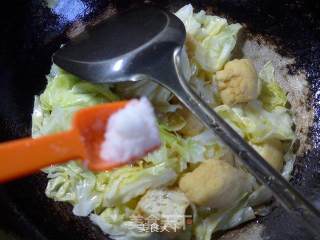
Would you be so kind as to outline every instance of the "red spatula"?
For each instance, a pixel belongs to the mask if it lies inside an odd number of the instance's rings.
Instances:
[[[115,162],[111,162],[101,159],[100,154],[100,147],[103,140],[107,120],[111,115],[125,106],[127,102],[119,102],[103,104],[83,109],[76,113],[73,120],[72,129],[68,131],[33,139],[27,138],[11,141],[6,143],[0,144],[0,182],[4,182],[16,178],[30,174],[50,165],[65,162],[74,159],[80,159],[85,160],[91,170],[97,171],[109,169],[121,164]]]

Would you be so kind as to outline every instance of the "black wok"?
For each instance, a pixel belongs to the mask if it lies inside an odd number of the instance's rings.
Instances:
[[[291,0],[256,0],[184,1],[180,0],[174,1],[160,0],[156,1],[130,0],[109,1],[105,0],[60,0],[59,7],[53,11],[46,7],[46,1],[42,0],[7,1],[1,5],[0,38],[0,141],[26,136],[30,134],[31,118],[33,103],[33,96],[40,93],[46,85],[45,75],[50,69],[52,53],[72,35],[86,24],[135,6],[146,4],[153,4],[173,11],[190,2],[198,9],[204,9],[226,16],[231,20],[246,24],[252,36],[258,34],[261,41],[276,46],[275,51],[285,57],[293,58],[295,61],[288,66],[290,74],[302,74],[307,77],[309,91],[301,93],[301,99],[306,99],[310,112],[314,112],[313,123],[307,134],[307,140],[303,143],[309,146],[308,150],[304,149],[298,158],[293,173],[292,183],[302,193],[317,205],[320,199],[320,107],[319,102],[320,74],[320,2],[315,1]],[[22,239],[47,240],[63,239],[74,240],[107,239],[98,228],[91,224],[88,219],[76,217],[72,214],[70,205],[60,203],[56,203],[46,197],[44,191],[47,181],[44,174],[40,173],[35,175],[0,186],[0,228],[16,233]],[[237,229],[228,234],[220,239],[236,239],[245,232],[262,235],[263,239],[299,240],[304,239],[308,240],[312,238],[303,228],[297,224],[280,208],[274,203],[274,209],[268,216],[258,219],[258,223],[255,222]]]

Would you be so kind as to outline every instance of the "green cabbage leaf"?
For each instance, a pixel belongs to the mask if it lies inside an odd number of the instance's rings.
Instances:
[[[194,9],[190,3],[176,12],[176,15],[181,19],[185,26],[188,34],[193,40],[195,49],[194,56],[196,61],[201,67],[203,69],[209,72],[215,72],[223,68],[224,64],[230,59],[232,52],[236,45],[237,39],[237,35],[241,28],[241,24],[232,24],[228,25],[226,19],[215,16],[206,15],[204,11],[200,11],[199,13],[194,13]]]
[[[211,240],[212,234],[218,231],[229,229],[255,218],[254,212],[252,208],[248,206],[248,194],[246,194],[236,202],[234,206],[230,208],[225,210],[221,210],[210,214],[210,215],[203,219],[199,219],[200,222],[197,225],[195,230],[196,234],[196,240]]]
[[[191,138],[184,138],[174,133],[168,131],[164,126],[160,126],[160,135],[162,142],[162,147],[158,150],[154,152],[149,154],[144,160],[151,163],[156,164],[165,163],[175,169],[176,172],[179,173],[183,172],[188,166],[188,164],[194,164],[199,163],[205,160],[205,156],[206,148],[198,141],[194,140]]]
[[[270,61],[265,64],[263,68],[260,72],[259,74],[259,78],[261,81],[261,92],[259,98],[262,103],[264,108],[269,111],[273,111],[276,107],[285,107],[285,106],[287,102],[287,98],[286,94],[283,90],[275,80],[275,71],[271,61]]]
[[[226,105],[222,105],[215,108],[218,114],[222,117],[242,136],[254,143],[262,143],[266,141],[271,139],[286,140],[290,140],[294,139],[295,135],[292,129],[293,121],[291,116],[287,108],[281,107],[277,107],[271,112],[266,111],[263,107],[260,101],[252,101],[248,103],[232,107]]]

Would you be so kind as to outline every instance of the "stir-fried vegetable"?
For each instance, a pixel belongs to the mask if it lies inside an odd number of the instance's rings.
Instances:
[[[68,129],[74,113],[81,108],[101,103],[141,96],[147,96],[155,108],[158,119],[162,145],[160,149],[150,154],[133,165],[127,165],[110,171],[95,173],[88,170],[77,160],[58,166],[53,166],[44,170],[48,175],[49,180],[45,194],[56,201],[68,202],[73,205],[73,213],[78,216],[87,216],[113,239],[129,240],[144,239],[164,239],[162,238],[209,240],[214,232],[232,228],[255,217],[254,207],[270,200],[271,194],[264,186],[260,186],[245,169],[234,154],[211,132],[204,127],[169,91],[152,82],[146,81],[113,85],[91,84],[53,66],[44,92],[35,98],[32,132],[34,137]],[[288,179],[293,166],[293,157],[288,152],[288,147],[295,136],[292,129],[293,121],[287,105],[286,95],[276,81],[275,70],[270,61],[261,69],[254,69],[253,64],[248,59],[232,60],[232,51],[236,45],[238,33],[242,26],[238,24],[228,24],[226,19],[208,15],[203,11],[195,13],[191,5],[186,5],[176,13],[186,26],[187,34],[186,47],[190,64],[190,84],[201,97],[275,168]],[[170,223],[166,217],[170,213],[181,216],[170,222],[178,226],[177,232],[171,227],[169,232],[151,231],[150,218],[156,218],[158,228]],[[184,215],[191,215],[191,223],[185,219]]]

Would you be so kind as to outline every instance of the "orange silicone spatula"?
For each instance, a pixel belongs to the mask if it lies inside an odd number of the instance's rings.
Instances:
[[[27,138],[11,141],[0,144],[0,182],[4,182],[16,178],[30,174],[50,165],[65,162],[69,160],[78,159],[85,160],[90,169],[96,171],[109,169],[121,164],[106,161],[100,158],[100,146],[103,141],[108,118],[114,113],[125,106],[127,102],[123,101],[98,105],[80,110],[75,115],[73,120],[72,129],[68,131],[33,139]]]

